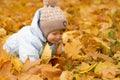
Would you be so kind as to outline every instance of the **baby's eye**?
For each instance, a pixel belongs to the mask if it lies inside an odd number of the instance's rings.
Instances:
[[[60,35],[64,34],[62,33],[64,32],[60,32]]]
[[[53,35],[57,35],[57,33],[53,33]]]

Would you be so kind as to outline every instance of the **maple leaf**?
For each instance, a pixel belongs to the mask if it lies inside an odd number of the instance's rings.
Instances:
[[[10,55],[11,54],[7,53],[5,52],[7,51],[3,50],[2,46],[3,48],[3,43],[4,43],[3,39],[0,39],[0,68],[4,63],[5,62],[6,62],[10,60]]]
[[[107,45],[108,44],[104,42],[101,38],[93,37],[93,39],[97,42],[102,44],[106,49],[110,49],[111,48]]]
[[[18,76],[18,80],[43,80],[40,76],[40,75],[28,74],[24,73]]]
[[[41,74],[43,76],[47,78],[49,78],[53,79],[55,77],[59,77],[61,73],[61,70],[57,68],[53,67],[51,66],[53,65],[47,64],[43,64],[39,63],[41,62],[41,59],[37,60],[34,62],[30,62],[30,61],[28,58],[24,65],[22,71],[22,73],[26,73],[27,76],[27,74],[36,75]],[[22,76],[21,74],[20,76]]]
[[[23,65],[23,64],[19,58],[15,55],[13,56],[12,56],[11,60],[12,68],[12,72],[15,74],[17,74],[17,72],[20,73],[22,69]]]
[[[8,61],[4,63],[0,69],[0,78],[3,80],[12,80],[10,79],[14,80],[17,80],[17,77],[13,75],[12,75],[11,71],[12,65],[10,61]]]
[[[120,78],[115,78],[112,80],[120,80]]]
[[[114,76],[118,74],[116,73],[120,71],[114,64],[113,64],[109,62],[100,62],[95,68],[94,73],[95,71],[95,73],[100,75],[101,73],[102,76],[107,78],[107,77],[111,78],[116,77]]]
[[[69,23],[69,25],[66,31],[69,30],[63,34],[63,43],[65,46],[65,54],[60,54],[64,52],[61,51],[61,46],[58,48],[57,53],[58,53],[57,58],[51,59],[51,54],[46,60],[45,56],[43,62],[45,61],[46,65],[43,65],[40,59],[38,61],[32,62],[31,63],[28,59],[24,65],[23,66],[22,71],[20,67],[12,68],[12,71],[16,71],[16,69],[21,73],[17,74],[14,75],[18,75],[18,80],[42,80],[46,78],[50,80],[73,80],[71,79],[82,80],[120,80],[118,68],[120,68],[119,57],[119,43],[116,44],[116,42],[120,42],[120,21],[120,11],[119,7],[120,3],[120,0],[66,0],[66,2],[63,1],[65,0],[60,0],[60,5],[59,5],[63,10],[64,11]],[[0,3],[0,28],[0,39],[2,43],[4,43],[5,39],[13,33],[16,32],[25,25],[30,24],[31,22],[31,18],[34,13],[38,8],[43,6],[41,0],[31,1],[26,0],[22,1],[23,0],[19,1],[13,0],[14,1],[5,0],[1,0]],[[3,44],[0,43],[0,73],[2,69],[3,75],[2,72],[0,76],[0,80],[16,80],[15,76],[9,72],[8,68],[9,68],[8,62],[11,61],[9,53],[7,53],[1,49]],[[83,73],[76,73],[74,74],[70,71],[65,71],[68,70],[72,70],[77,67],[76,66],[80,65],[81,61],[87,65],[83,64],[80,66],[83,68],[78,68],[77,71],[81,69],[82,69]],[[103,62],[102,62],[100,66],[97,63],[97,66],[93,68],[89,70],[90,65],[85,62],[87,62],[91,63],[94,65],[93,63],[101,61],[106,61],[109,63]],[[58,67],[65,70],[61,76],[61,78],[57,77],[53,74],[58,72],[60,71],[55,69]],[[109,52],[110,50],[113,56],[109,57]],[[93,72],[92,71],[94,68],[98,70]],[[74,64],[77,60],[79,62],[75,64]],[[49,62],[53,64],[49,65],[48,64]],[[109,65],[110,63],[115,65]],[[69,68],[63,68],[67,66]],[[13,6],[8,6],[10,4]],[[48,69],[49,66],[51,70]],[[12,59],[12,63],[14,62]],[[116,65],[117,63],[117,67],[116,69]],[[3,68],[4,65],[4,70]],[[42,71],[43,68],[43,73]]]
[[[78,73],[85,73],[93,69],[97,64],[97,63],[90,65],[86,63],[83,62],[81,65],[82,66],[79,66],[75,67],[79,70],[81,71]]]
[[[4,28],[0,28],[0,37],[1,37],[5,36],[7,32],[6,31]]]
[[[46,64],[49,63],[49,62],[52,57],[52,50],[49,45],[48,42],[45,46],[45,47],[41,56],[41,60],[44,61],[42,62]]]
[[[96,80],[94,77],[94,76],[87,75],[83,75],[81,78],[81,80]]]
[[[59,77],[62,71],[60,69],[52,67],[52,66],[47,65],[43,65],[41,69],[42,75],[43,75],[49,79],[53,79],[55,77]]]
[[[72,72],[68,71],[63,71],[61,75],[60,76],[60,80],[72,80],[73,78],[74,77]]]
[[[24,72],[26,72],[32,68],[36,66],[41,64],[41,59],[39,59],[33,62],[32,63],[29,59],[29,57],[25,62],[21,71]]]
[[[63,44],[61,43],[59,43],[56,51],[56,55],[61,55],[63,52],[62,47],[63,49]]]
[[[119,31],[116,35],[117,41],[119,41],[120,43],[120,33]]]
[[[64,33],[63,32],[62,38],[62,42],[65,43],[66,43],[70,40],[74,39],[74,38],[79,36],[79,31],[75,30],[71,31],[68,31]]]
[[[108,56],[110,55],[106,55],[104,54],[98,53],[97,55],[99,59],[101,59],[105,61],[113,63],[115,61],[110,57]]]
[[[114,54],[113,58],[119,61],[120,59],[120,51],[117,51],[116,54]]]
[[[63,39],[62,37],[63,41],[63,42],[65,45],[64,50],[65,48],[64,52],[65,50],[65,55],[66,53],[68,58],[72,57],[75,58],[74,55],[79,56],[80,59],[80,56],[78,54],[80,53],[80,49],[84,46],[81,45],[79,33],[78,31],[70,31],[68,32],[67,32],[63,34]],[[77,38],[77,36],[78,36],[78,37]]]

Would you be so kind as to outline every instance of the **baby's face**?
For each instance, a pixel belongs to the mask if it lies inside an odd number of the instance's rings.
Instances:
[[[61,38],[64,31],[65,30],[56,30],[48,34],[47,38],[48,42],[54,43],[58,42]]]

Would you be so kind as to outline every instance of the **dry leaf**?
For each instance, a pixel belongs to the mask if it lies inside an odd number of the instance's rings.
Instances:
[[[116,73],[120,71],[118,68],[117,70],[117,67],[115,65],[109,62],[100,62],[96,67],[94,71],[95,73],[103,76],[103,77],[107,77],[111,78],[112,76],[112,78],[116,75],[118,74]]]
[[[10,61],[8,61],[4,63],[0,69],[0,79],[3,80],[12,80],[10,79],[14,80],[17,80],[17,77],[12,74],[11,71],[12,65]]]
[[[7,52],[2,49],[3,45],[3,40],[0,39],[0,68],[4,63],[5,62],[6,62],[10,60],[10,54],[9,53],[5,53]]]
[[[60,80],[72,80],[73,78],[74,77],[72,72],[67,71],[63,71],[60,77]]]
[[[24,74],[22,74],[18,76],[18,80],[43,80],[40,76],[40,75],[28,74],[22,73]]]
[[[44,57],[45,61],[46,61],[46,65],[43,66],[41,60],[35,61],[36,62],[31,62],[27,60],[23,67],[21,72],[18,74],[14,74],[14,75],[9,72],[9,67],[8,62],[11,61],[10,56],[10,54],[8,54],[4,51],[2,50],[2,46],[5,41],[7,37],[16,32],[25,25],[31,24],[30,23],[34,13],[38,8],[43,6],[43,5],[40,0],[30,0],[32,1],[24,0],[19,0],[21,1],[13,0],[0,0],[0,33],[0,65],[0,73],[2,70],[3,74],[1,75],[0,76],[0,80],[16,80],[15,76],[16,78],[17,76],[19,80],[43,80],[44,78],[48,78],[48,80],[51,80],[51,78],[53,78],[52,80],[73,80],[71,79],[82,80],[120,80],[119,78],[120,72],[118,68],[120,68],[119,55],[119,46],[117,46],[111,47],[111,45],[117,42],[120,42],[120,0],[65,0],[59,0],[59,5],[65,13],[69,23],[69,25],[66,31],[63,35],[63,43],[65,46],[64,50],[66,54],[58,55],[56,56],[60,57],[51,61],[51,55],[49,55],[49,48],[48,51],[43,51],[50,57]],[[59,72],[58,68],[60,68],[64,70],[61,78],[60,79],[56,78],[54,73],[59,73]],[[77,66],[81,64],[81,61],[85,63],[92,63],[93,65],[93,66],[89,64],[87,69],[87,65],[83,65],[83,68],[76,69]],[[98,65],[93,68],[94,65],[93,63],[97,63],[101,61],[107,61],[107,63],[105,62],[101,62],[100,66]],[[20,71],[21,68],[17,67],[15,68],[17,69],[13,68],[12,69]],[[59,48],[57,52],[61,54],[61,48]],[[47,64],[50,60],[52,64],[52,66]],[[80,69],[83,69],[82,75],[79,71]],[[74,68],[76,70],[73,75]],[[58,67],[56,71],[55,67]],[[43,74],[41,74],[42,72],[42,68],[43,70]],[[69,70],[71,71],[65,71],[67,70],[65,69]],[[95,73],[98,72],[99,73],[101,74],[99,74]],[[95,67],[96,72],[94,70]],[[8,5],[13,5],[11,6]],[[112,65],[109,64],[114,64]]]
[[[60,70],[62,69],[55,68],[50,65],[41,65],[41,71],[42,75],[48,78],[48,79],[52,79],[56,77],[59,77],[62,71]]]
[[[87,63],[81,63],[83,64],[79,67],[78,65],[78,67],[80,70],[79,74],[80,73],[85,73],[93,69],[97,64],[98,63],[95,63],[91,65],[85,64]]]
[[[66,43],[64,48],[65,50],[65,55],[66,53],[68,58],[69,58],[75,55],[78,55],[80,53],[80,49],[84,46],[82,45],[81,44],[81,43],[79,39],[80,38],[75,38],[77,39],[72,39],[71,42]]]
[[[45,62],[45,64],[49,63],[49,62],[52,57],[52,51],[48,43],[45,45],[45,47],[41,56],[41,58],[44,64]]]
[[[19,58],[15,55],[14,56],[13,55],[11,59],[12,69],[13,74],[16,70],[19,74],[21,72],[23,65],[23,64]]]
[[[36,66],[41,64],[41,59],[39,59],[33,62],[30,62],[29,57],[24,64],[22,70],[20,71],[25,72],[26,72],[32,68]]]
[[[0,37],[1,37],[5,36],[7,32],[6,31],[4,28],[0,28]]]

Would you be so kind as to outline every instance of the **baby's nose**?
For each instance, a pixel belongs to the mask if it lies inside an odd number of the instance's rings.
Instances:
[[[62,35],[57,35],[57,39],[61,39]]]

